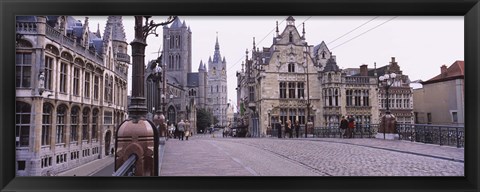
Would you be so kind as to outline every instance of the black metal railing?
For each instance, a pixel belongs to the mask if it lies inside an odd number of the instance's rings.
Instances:
[[[437,125],[428,124],[397,124],[396,129],[399,135],[399,140],[408,140],[414,142],[419,142],[433,144],[452,146],[455,146],[459,148],[464,147],[465,143],[465,131],[464,126]]]
[[[400,140],[406,140],[416,142],[452,146],[455,146],[459,148],[464,147],[465,143],[465,130],[464,126],[446,125],[416,124],[396,124],[396,131],[398,134]],[[328,126],[316,127],[312,130],[307,131],[310,138],[311,136],[319,138],[342,138],[343,130],[342,131],[337,124],[333,124]],[[375,138],[376,135],[379,129],[379,124],[357,124],[353,131],[353,138]],[[278,131],[274,128],[267,130],[267,135],[274,137],[278,137]],[[305,126],[301,125],[299,133],[300,137],[305,137]],[[282,125],[282,138],[285,134],[284,129]],[[294,136],[296,136],[295,130],[293,132]]]
[[[314,137],[323,138],[342,138],[342,136],[345,130],[340,129],[338,124],[333,124],[332,125],[321,127],[315,127],[314,130]],[[378,130],[378,124],[357,124],[352,133],[353,138],[374,138]]]
[[[118,168],[116,172],[113,173],[112,176],[135,176],[135,171],[136,169],[135,164],[136,166],[137,155],[135,154],[131,154],[127,160]]]

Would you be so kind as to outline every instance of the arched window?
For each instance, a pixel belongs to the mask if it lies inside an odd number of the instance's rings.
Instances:
[[[82,120],[82,140],[84,141],[88,141],[89,133],[89,128],[90,110],[89,108],[85,108],[83,109]]]
[[[293,35],[292,31],[290,31],[289,36],[289,42],[292,43],[293,41]]]
[[[78,133],[79,115],[79,108],[80,107],[76,106],[72,108],[71,113],[71,130],[70,137],[71,135],[70,141],[72,142],[76,142],[78,139]]]
[[[98,131],[97,127],[98,123],[98,113],[99,113],[98,109],[94,109],[92,115],[92,121],[91,123],[92,127],[92,131],[91,135],[92,135],[91,137],[92,141],[96,141],[98,140],[97,136],[98,137],[97,131]]]
[[[50,140],[52,121],[52,112],[53,108],[51,104],[47,103],[44,103],[43,106],[42,126],[41,145],[50,145]]]
[[[19,147],[25,147],[29,145],[29,141],[30,127],[31,126],[30,122],[31,112],[31,108],[30,104],[18,101],[16,103],[16,132],[15,130],[17,140],[16,141],[16,146]]]
[[[66,124],[65,119],[67,114],[66,113],[67,108],[66,107],[65,105],[59,105],[61,106],[57,107],[57,118],[56,137],[56,144],[65,143],[65,128]]]
[[[45,57],[45,66],[44,70],[45,82],[45,89],[48,90],[52,90],[52,82],[53,78],[52,75],[54,74],[53,71],[54,59],[52,57],[46,56]]]

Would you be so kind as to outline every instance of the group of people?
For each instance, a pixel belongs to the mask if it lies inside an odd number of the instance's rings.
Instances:
[[[353,130],[355,127],[355,120],[353,116],[350,115],[346,117],[344,116],[342,116],[340,123],[340,127],[339,127],[342,132],[343,132],[342,137],[345,138],[352,138],[353,136]]]
[[[176,126],[172,123],[170,126],[169,131],[169,137],[177,138],[177,136],[179,140],[184,140],[184,137],[187,141],[192,134],[190,123],[186,119],[184,122],[183,118]]]
[[[285,129],[283,134],[285,138],[293,138],[293,132],[294,130],[296,134],[295,134],[298,139],[301,136],[299,135],[300,125],[298,119],[293,126],[291,120],[287,120],[287,122],[285,126]],[[278,132],[278,138],[282,138],[282,126],[280,123],[280,121],[277,121],[277,123],[275,123],[275,128]]]
[[[346,116],[348,117],[342,116],[340,123],[340,127],[339,127],[342,132],[342,137],[345,138],[353,138],[353,131],[355,127],[355,118],[351,115]],[[294,130],[296,134],[295,134],[298,139],[301,136],[299,135],[300,125],[298,119],[293,126],[291,120],[287,120],[283,134],[284,138],[293,138],[293,132]],[[278,138],[283,138],[282,135],[282,127],[281,122],[277,120],[277,121],[273,127],[277,130]]]

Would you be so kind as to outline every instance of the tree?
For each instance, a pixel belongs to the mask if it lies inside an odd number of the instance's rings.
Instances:
[[[197,125],[198,131],[202,130],[203,132],[204,134],[206,130],[212,123],[212,116],[213,116],[211,112],[203,108],[199,108],[198,110],[197,108]]]

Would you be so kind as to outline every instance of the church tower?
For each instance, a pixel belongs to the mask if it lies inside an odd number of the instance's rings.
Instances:
[[[164,53],[163,55],[167,69],[168,73],[171,77],[174,77],[181,87],[186,86],[187,82],[187,74],[192,72],[192,53],[191,32],[185,21],[181,22],[178,16],[173,23],[169,27],[164,25],[163,32],[163,45]]]
[[[209,93],[208,95],[210,99],[209,105],[211,110],[212,110],[213,114],[219,121],[217,125],[220,126],[227,126],[227,119],[226,114],[228,105],[227,99],[228,97],[227,92],[227,88],[226,61],[224,57],[222,59],[220,52],[220,48],[218,40],[218,34],[217,34],[213,59],[210,56],[208,63],[208,85],[207,89]]]

